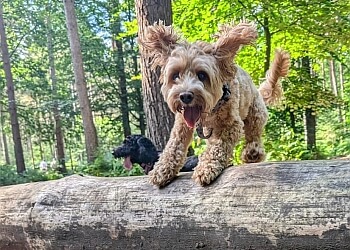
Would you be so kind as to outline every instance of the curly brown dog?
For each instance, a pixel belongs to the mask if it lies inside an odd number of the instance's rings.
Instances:
[[[243,135],[245,135],[245,145],[241,156],[243,161],[247,163],[261,162],[265,157],[261,136],[268,117],[266,105],[276,102],[281,96],[282,90],[279,79],[287,75],[290,63],[289,54],[281,50],[276,51],[274,60],[263,84],[257,89],[248,73],[235,64],[233,60],[242,45],[252,44],[257,39],[257,33],[255,25],[243,22],[235,26],[223,26],[219,31],[216,42],[210,43],[201,41],[190,43],[180,39],[172,27],[159,24],[147,27],[145,31],[145,38],[139,43],[153,59],[150,66],[154,69],[159,66],[161,70],[160,80],[162,84],[161,91],[169,107],[176,117],[169,141],[150,175],[150,183],[162,187],[174,179],[183,165],[188,147],[193,137],[195,129],[200,137],[207,139],[207,147],[205,151],[199,158],[199,162],[193,173],[193,178],[200,186],[209,184],[229,165],[233,150]]]

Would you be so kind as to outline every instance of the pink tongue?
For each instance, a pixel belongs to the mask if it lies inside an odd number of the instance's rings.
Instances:
[[[188,127],[193,128],[194,128],[196,123],[200,116],[200,108],[197,106],[193,106],[195,107],[186,107],[184,111],[184,118]]]
[[[129,170],[133,169],[132,168],[132,163],[130,159],[130,156],[126,157],[124,159],[124,168],[128,169]]]

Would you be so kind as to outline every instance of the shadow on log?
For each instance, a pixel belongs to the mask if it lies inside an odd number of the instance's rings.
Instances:
[[[106,178],[71,176],[60,180],[0,187],[0,249],[183,249],[350,249],[350,161],[310,161],[254,164],[228,168],[213,184],[207,187],[199,187],[191,179],[191,173],[183,173],[166,188],[159,189],[150,185],[146,176],[122,178]]]

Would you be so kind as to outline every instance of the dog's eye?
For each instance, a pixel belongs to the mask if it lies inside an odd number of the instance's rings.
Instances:
[[[175,72],[172,76],[172,80],[174,81],[180,77],[179,74],[179,72]]]
[[[199,71],[197,74],[198,79],[203,82],[208,79],[208,75],[203,71]]]

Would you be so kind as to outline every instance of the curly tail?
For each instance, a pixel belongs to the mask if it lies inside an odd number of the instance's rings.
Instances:
[[[280,83],[280,78],[286,76],[288,72],[290,65],[290,55],[286,51],[280,50],[276,50],[275,54],[275,58],[266,74],[266,80],[260,85],[259,90],[260,94],[261,94],[266,105],[272,105],[277,103],[281,99],[282,95],[282,87]]]

